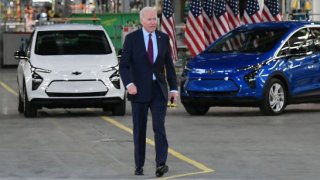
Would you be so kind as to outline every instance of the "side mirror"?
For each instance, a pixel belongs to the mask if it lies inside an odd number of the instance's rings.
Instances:
[[[14,54],[14,56],[15,58],[20,60],[21,59],[25,59],[26,61],[27,58],[26,53],[23,51],[16,51]]]

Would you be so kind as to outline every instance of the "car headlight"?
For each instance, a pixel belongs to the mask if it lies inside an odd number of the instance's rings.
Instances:
[[[41,73],[51,73],[51,70],[44,69],[40,68],[32,67],[31,69],[32,85],[32,90],[37,90],[39,86],[40,86],[43,81],[43,78],[38,74]]]
[[[193,71],[191,70],[193,69],[191,69],[187,67],[186,66],[183,70],[181,75],[181,79],[179,80],[181,80],[181,84],[184,84],[188,78],[188,74]]]
[[[120,89],[120,76],[119,71],[115,71],[109,78],[113,85],[116,89]]]
[[[186,86],[188,83],[189,79],[188,74],[193,70],[187,67],[185,67],[182,72],[180,79],[180,88],[181,92],[185,91]]]
[[[102,72],[104,72],[117,71],[118,69],[118,65],[114,65],[116,66],[111,66],[103,69]]]
[[[252,65],[244,67],[237,68],[238,73],[240,71],[242,71],[255,70],[259,70],[262,66],[262,64],[258,64],[256,65]]]
[[[110,66],[108,67],[103,69],[102,72],[105,72],[103,73],[114,71],[109,78],[109,79],[112,83],[113,85],[116,89],[120,89],[120,76],[118,68],[119,67],[118,64],[114,66]]]
[[[182,78],[185,78],[188,74],[188,73],[192,71],[193,70],[187,67],[185,67],[182,72],[182,75],[181,73]]]
[[[247,83],[250,88],[254,89],[256,86],[256,77],[257,71],[253,71],[249,73],[244,76],[244,79],[246,83]]]
[[[260,69],[262,66],[262,64],[258,64],[256,65],[252,65],[245,67],[239,68],[237,69],[238,73],[240,71],[248,71],[250,72],[245,75],[244,76],[244,80],[248,85],[250,88],[254,89],[256,86],[256,77],[257,73]]]
[[[32,72],[32,90],[34,90],[38,89],[38,88],[42,82],[43,80],[43,78],[38,74],[34,72],[33,74]]]

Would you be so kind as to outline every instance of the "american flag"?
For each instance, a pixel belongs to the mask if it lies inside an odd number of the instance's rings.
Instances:
[[[204,4],[203,5],[203,17],[205,41],[205,46],[208,47],[213,41],[212,33],[213,25],[212,20],[213,22],[213,0],[205,0]]]
[[[232,30],[239,26],[240,26],[240,21],[239,4],[239,0],[226,0],[227,6],[227,11],[229,23],[229,27],[231,31]],[[240,46],[241,48],[241,44],[244,38],[243,36],[237,35],[228,42],[229,43],[231,42],[232,47],[231,49],[235,50],[239,49]]]
[[[200,0],[191,0],[190,7],[187,18],[185,34],[185,38],[184,41],[190,51],[192,56],[194,57],[195,56],[205,49],[205,44],[203,26],[203,22],[202,9]]]
[[[230,30],[234,29],[240,25],[240,21],[239,4],[239,0],[226,0],[227,4],[227,11],[229,23],[229,26]]]
[[[167,33],[170,39],[170,43],[172,56],[173,61],[178,59],[177,49],[176,36],[176,31],[175,31],[173,7],[171,1],[172,0],[164,0],[163,11],[161,21],[161,31]]]
[[[259,11],[260,9],[258,0],[247,0],[247,3],[244,11],[243,22],[246,24],[257,23],[262,21],[261,16]]]
[[[279,0],[265,0],[264,2],[264,6],[262,12],[262,18],[264,22],[275,21],[281,21],[281,18],[279,4]]]
[[[226,4],[225,0],[215,0],[214,3],[214,8],[213,25],[214,29],[213,30],[213,36],[214,40],[216,40],[223,35],[229,31],[228,18],[227,12],[226,9]]]

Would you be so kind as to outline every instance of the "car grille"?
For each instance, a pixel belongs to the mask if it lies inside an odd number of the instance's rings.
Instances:
[[[46,94],[50,97],[84,97],[99,96],[104,96],[108,93],[106,92],[91,92],[89,93],[48,93]]]
[[[238,86],[232,80],[214,79],[200,79],[202,80],[195,79],[191,79],[188,83],[186,87],[186,90],[189,92],[198,92],[210,94],[219,94],[217,95],[224,94],[229,94],[230,92],[234,93],[237,93],[239,90]]]
[[[207,92],[191,91],[187,91],[187,92],[190,96],[203,97],[224,97],[235,96],[237,93],[237,91],[229,92]]]
[[[108,89],[105,85],[101,80],[72,80],[66,81],[60,80],[56,80],[51,82],[46,90],[46,94],[50,97],[89,97],[100,96],[104,96],[108,93]]]

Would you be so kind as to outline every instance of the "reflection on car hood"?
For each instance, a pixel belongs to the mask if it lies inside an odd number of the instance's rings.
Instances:
[[[209,53],[204,53],[199,55],[195,58],[191,60],[189,64],[189,68],[218,69],[235,69],[240,67],[244,67],[257,64],[267,59],[267,55],[262,54],[258,54],[228,53],[219,53],[215,54]]]
[[[81,70],[81,69],[85,70],[90,69],[94,70],[101,69],[111,66],[117,65],[118,63],[116,56],[113,54],[110,54],[106,55],[66,55],[44,56],[36,55],[32,59],[32,65],[38,68],[41,68],[51,70],[75,70],[73,69]]]

